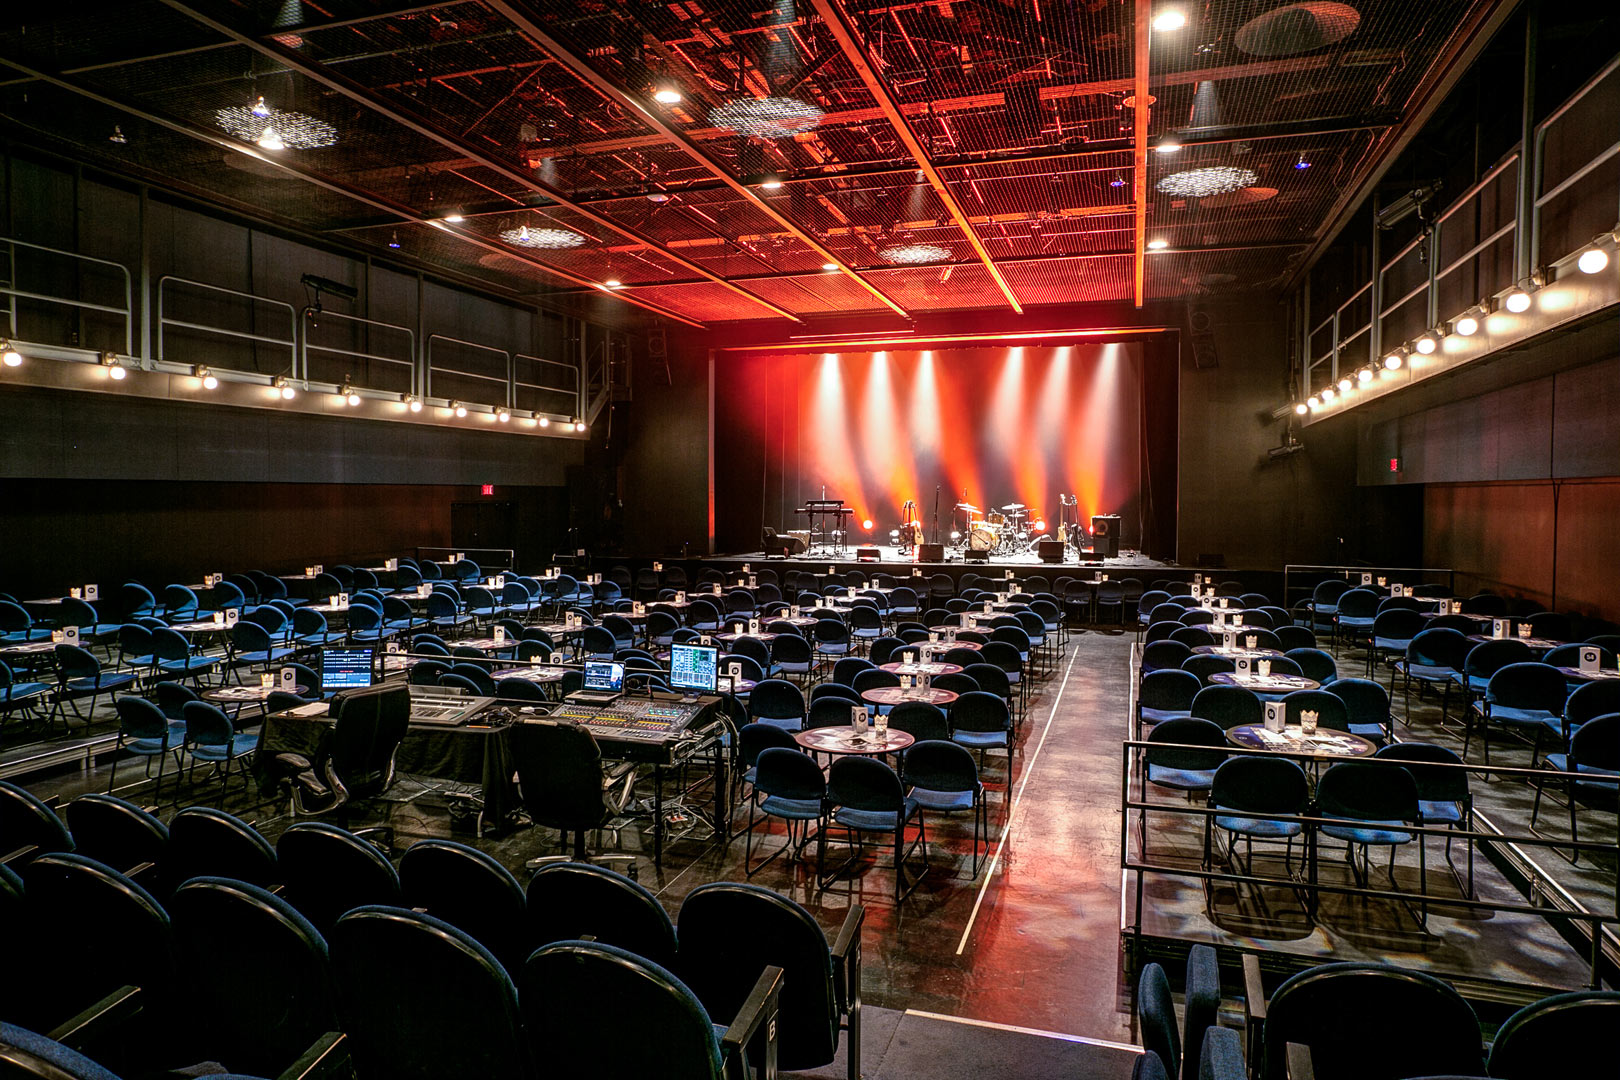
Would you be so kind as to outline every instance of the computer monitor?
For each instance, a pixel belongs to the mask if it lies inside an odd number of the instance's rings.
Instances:
[[[371,686],[373,681],[373,649],[369,648],[322,649],[320,672],[323,692],[328,693]]]
[[[670,686],[672,690],[684,693],[715,694],[717,687],[719,649],[699,645],[676,643],[671,646],[670,673]]]
[[[622,693],[625,669],[621,662],[601,661],[585,661],[581,688],[586,691],[616,693]]]

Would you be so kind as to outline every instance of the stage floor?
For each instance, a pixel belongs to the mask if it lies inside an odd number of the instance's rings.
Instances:
[[[1051,571],[1093,569],[1177,569],[1177,564],[1154,559],[1133,551],[1122,551],[1120,555],[1081,563],[1071,549],[1062,563],[1043,563],[1034,551],[1012,555],[990,555],[986,562],[968,562],[959,549],[947,548],[944,561],[937,562],[919,562],[912,553],[891,545],[861,545],[874,547],[879,553],[877,561],[857,559],[854,546],[846,547],[842,552],[805,554],[786,558],[769,557],[761,550],[707,557],[703,561],[721,564],[757,563],[774,567],[781,566],[802,570],[812,570],[833,565],[844,568],[854,565],[897,565],[909,568],[915,566],[931,573],[937,570],[989,567],[1048,567]]]

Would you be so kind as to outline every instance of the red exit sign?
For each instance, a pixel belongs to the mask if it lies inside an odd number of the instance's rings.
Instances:
[[[494,485],[485,483],[481,485],[481,496],[492,496],[494,493]]]
[[[1388,462],[1389,470],[1392,473],[1400,473],[1401,461],[1399,457],[1391,457]]]

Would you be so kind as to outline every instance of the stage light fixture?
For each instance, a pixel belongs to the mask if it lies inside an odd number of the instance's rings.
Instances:
[[[580,247],[586,243],[586,237],[574,231],[560,228],[531,228],[522,224],[519,228],[506,230],[499,233],[499,239],[514,246],[550,250],[564,250]]]
[[[814,128],[821,120],[824,111],[812,104],[789,97],[741,98],[718,106],[707,115],[710,124],[745,136],[764,139],[778,139],[794,135]]]
[[[23,356],[13,345],[9,340],[0,344],[0,360],[8,367],[19,367],[23,361]]]
[[[1172,135],[1168,135],[1161,138],[1160,140],[1154,147],[1155,152],[1162,154],[1171,154],[1177,152],[1181,149],[1181,145],[1178,139]]]
[[[1429,355],[1435,352],[1437,348],[1437,342],[1435,338],[1432,334],[1426,334],[1419,337],[1416,341],[1414,346],[1416,351],[1424,355]]]
[[[951,541],[955,542],[960,540],[961,535],[960,531],[953,529],[949,535]]]
[[[1577,261],[1577,265],[1581,272],[1591,275],[1599,273],[1607,267],[1610,261],[1608,253],[1601,247],[1592,247],[1582,253]]]
[[[1458,318],[1455,324],[1455,331],[1462,336],[1472,336],[1479,329],[1479,322],[1472,313],[1466,313]]]
[[[539,418],[539,427],[549,427],[551,418],[543,416]]]
[[[285,400],[292,400],[296,394],[296,390],[288,378],[283,375],[274,377],[271,386],[278,392],[280,397]]]
[[[199,379],[204,389],[215,390],[219,385],[217,377],[212,374],[210,368],[205,365],[195,365],[193,369],[193,376]]]
[[[456,418],[463,418],[467,415],[467,411],[466,407],[457,401],[453,399],[447,402],[446,406],[453,414]]]
[[[622,288],[624,284],[619,279],[613,278],[609,278],[602,283],[607,289],[614,290]]]
[[[1170,8],[1162,11],[1153,17],[1152,25],[1153,30],[1161,32],[1169,32],[1183,28],[1186,24],[1186,17],[1180,9]]]
[[[1383,362],[1384,369],[1392,371],[1399,369],[1402,365],[1404,361],[1403,356],[1399,350],[1391,352],[1384,357]]]
[[[1166,249],[1169,245],[1167,240],[1162,238],[1155,238],[1147,242],[1146,246],[1148,250],[1157,251]]]
[[[1037,533],[1044,533],[1046,530],[1046,522],[1043,520],[1037,520],[1034,524],[1034,528]]]
[[[647,201],[657,204],[662,204],[668,202],[671,196],[664,192],[655,191],[645,194]]]
[[[344,395],[347,406],[356,407],[360,405],[362,400],[361,396],[353,387],[345,385],[344,390]]]
[[[410,412],[415,413],[420,413],[423,407],[422,402],[416,395],[407,393],[401,396],[402,402],[406,404]]]
[[[1335,390],[1331,387],[1327,387],[1322,390],[1321,395],[1321,400],[1325,403],[1331,403],[1335,397]]]
[[[587,424],[582,420],[578,420],[574,423],[574,427],[577,432],[582,433],[587,430]]]
[[[1337,383],[1338,391],[1342,394],[1347,394],[1352,390],[1353,386],[1352,380],[1347,375],[1339,379]]]
[[[863,531],[871,531],[874,526],[874,522],[870,518],[862,520]]]
[[[100,354],[100,364],[108,369],[108,377],[115,381],[123,381],[127,376],[127,372],[115,353],[108,351]]]
[[[1528,310],[1531,305],[1530,290],[1524,287],[1517,287],[1505,298],[1504,305],[1508,311],[1517,314],[1523,313]]]
[[[452,224],[457,224],[461,223],[465,220],[464,216],[459,209],[452,209],[443,215],[442,221]]]
[[[1374,370],[1370,367],[1363,367],[1357,371],[1356,376],[1358,382],[1365,384],[1371,382],[1374,377]]]
[[[510,419],[509,411],[503,407],[498,407],[495,411],[495,415],[498,422],[503,423],[508,423]]]
[[[1305,415],[1309,410],[1309,406],[1304,402],[1295,403],[1294,409],[1295,415]]]
[[[781,175],[772,173],[767,175],[760,179],[759,186],[762,190],[771,191],[779,190],[785,185]]]

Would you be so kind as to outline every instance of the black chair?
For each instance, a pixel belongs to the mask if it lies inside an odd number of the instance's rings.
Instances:
[[[300,816],[336,814],[344,823],[350,819],[352,803],[377,798],[394,783],[396,752],[409,727],[410,697],[407,686],[392,686],[337,696],[330,707],[334,722],[320,753],[312,758],[292,752],[277,753],[271,767],[291,787],[293,813]]]
[[[554,942],[588,938],[629,951],[661,965],[674,965],[677,949],[677,934],[665,909],[649,891],[634,880],[601,867],[583,863],[551,863],[536,871],[527,886],[525,951]]]
[[[1466,833],[1472,829],[1472,801],[1468,773],[1463,767],[1463,759],[1452,750],[1439,745],[1417,742],[1405,742],[1383,746],[1374,757],[1408,762],[1407,769],[1416,781],[1422,822],[1425,826],[1443,824]],[[1472,899],[1474,848],[1473,839],[1468,838],[1467,895]],[[1448,835],[1446,843],[1446,856],[1449,866],[1451,839]]]
[[[28,973],[28,992],[13,1003],[20,1011],[7,1019],[37,1030],[49,1031],[128,985],[139,988],[143,1007],[165,1016],[172,1007],[175,975],[169,917],[157,900],[136,882],[104,864],[73,853],[58,852],[37,857],[24,868],[25,896],[22,934],[13,926],[8,948],[7,979]],[[103,934],[88,931],[116,928],[117,940],[113,948]],[[131,1052],[144,1063],[147,1046]]]
[[[906,750],[902,760],[902,770],[909,797],[917,802],[920,809],[933,813],[971,813],[973,817],[972,872],[977,874],[981,839],[988,840],[987,806],[984,788],[972,755],[966,748],[942,738],[920,740]]]
[[[1620,712],[1594,718],[1575,730],[1564,753],[1549,753],[1543,762],[1545,768],[1555,771],[1565,779],[1571,839],[1578,842],[1577,808],[1580,797],[1600,796],[1612,801],[1620,791]],[[1537,819],[1544,782],[1538,778],[1535,782],[1536,790],[1531,821],[1532,829]],[[1571,862],[1579,862],[1579,849],[1571,850]]]
[[[158,818],[135,804],[113,796],[101,794],[85,794],[68,803],[65,808],[65,816],[72,833],[76,852],[130,874],[138,867],[158,864],[163,858],[170,832]]]
[[[274,1077],[294,1065],[332,1053],[342,1040],[335,989],[324,937],[284,899],[256,886],[222,878],[198,877],[185,884],[169,900],[177,967],[184,971],[184,1024],[177,1027],[192,1060],[216,1061],[237,1072]]]
[[[1184,1020],[1178,1028],[1168,977],[1159,963],[1148,963],[1143,967],[1137,986],[1136,1014],[1146,1056],[1159,1059],[1167,1077],[1195,1080],[1199,1077],[1200,1052],[1204,1042],[1204,1033],[1215,1024],[1220,1001],[1220,990],[1217,954],[1209,945],[1192,946],[1187,959],[1184,1000]]]
[[[1249,1058],[1260,1080],[1286,1080],[1288,1043],[1310,1048],[1317,1080],[1386,1080],[1447,1075],[1480,1076],[1484,1067],[1479,1021],[1470,1006],[1451,986],[1433,976],[1385,964],[1329,963],[1297,974],[1282,983],[1268,1001],[1246,1000],[1251,1038],[1261,1032],[1261,1044],[1251,1046]],[[1345,1022],[1347,1018],[1371,1015],[1406,1018],[1422,1026],[1420,1038],[1375,1037],[1363,1024]],[[1252,954],[1244,957],[1246,976],[1253,970],[1253,986],[1259,986],[1258,964]]]
[[[211,876],[233,879],[268,888],[280,884],[280,874],[274,847],[251,825],[225,812],[210,807],[188,807],[178,812],[169,822],[169,837],[160,866],[160,886],[165,893],[170,893],[192,877]]]
[[[751,721],[766,722],[794,732],[802,728],[807,711],[803,693],[795,684],[783,679],[767,679],[757,684],[749,695],[748,712]]]
[[[762,971],[747,998],[748,1006],[721,1036],[697,997],[665,968],[619,948],[597,942],[563,941],[539,948],[525,964],[521,981],[522,1017],[535,1058],[545,1060],[548,1075],[588,1076],[601,1080],[641,1080],[653,1076],[666,1080],[746,1080],[745,1046],[758,1045],[765,1065],[760,1075],[775,1076],[778,1000],[783,974],[775,967]],[[625,1037],[624,1015],[635,1016],[638,1029],[652,1037]],[[602,1002],[614,1002],[613,1010],[602,1009]]]
[[[946,714],[939,707],[927,702],[915,701],[904,701],[891,708],[888,717],[888,724],[891,729],[908,732],[917,741],[950,739],[950,732]]]
[[[1309,807],[1310,791],[1304,769],[1295,761],[1277,756],[1244,755],[1226,759],[1215,771],[1209,795],[1210,807],[1225,812],[1205,819],[1204,844],[1204,866],[1210,866],[1214,829],[1230,834],[1226,860],[1229,867],[1235,863],[1235,842],[1240,836],[1245,842],[1248,868],[1244,873],[1252,873],[1254,841],[1285,841],[1285,871],[1291,872],[1292,843],[1304,833],[1304,823],[1285,818],[1303,816]]]
[[[1486,1073],[1497,1080],[1539,1080],[1553,1076],[1574,1077],[1603,1075],[1614,1068],[1614,1044],[1612,1023],[1620,1022],[1620,991],[1587,991],[1553,995],[1518,1010],[1499,1028],[1489,1054]]]
[[[914,851],[921,847],[924,873],[929,865],[925,823],[920,802],[906,794],[899,777],[891,767],[876,758],[844,757],[833,762],[827,777],[827,801],[831,811],[818,838],[818,852],[824,847],[827,829],[836,826],[843,829],[856,850],[849,860],[822,879],[823,888],[854,865],[860,855],[866,833],[878,833],[892,837],[895,875],[894,898],[898,904],[914,890],[920,878],[906,884],[905,860]],[[917,837],[908,849],[905,843],[906,826],[914,820],[917,826]]]
[[[865,907],[852,904],[831,946],[814,917],[798,904],[774,892],[744,883],[716,882],[693,889],[681,906],[679,925],[680,955],[679,974],[714,1019],[739,1016],[761,972],[767,967],[781,968],[783,975],[776,1065],[787,1072],[819,1069],[834,1060],[843,1031],[848,1031],[846,1074],[849,1080],[859,1080],[861,1073],[861,935]]]
[[[8,863],[19,869],[31,859],[44,854],[75,851],[75,842],[67,826],[49,805],[22,787],[0,779],[0,862]]]
[[[444,839],[424,839],[412,845],[401,858],[398,871],[403,903],[462,930],[493,952],[510,974],[518,970],[531,944],[526,930],[524,890],[515,877],[491,855],[467,845]]]
[[[447,1077],[480,1077],[527,1080],[535,1076],[523,1035],[515,986],[496,957],[470,936],[441,920],[399,908],[367,906],[345,914],[330,934],[331,961],[344,1011],[344,1025],[359,1080],[443,1080]],[[604,999],[592,999],[590,1007],[601,1011]],[[565,981],[559,988],[570,993],[572,985]],[[605,1058],[612,1054],[598,1045]]]
[[[567,845],[569,832],[574,833],[572,861],[615,862],[628,865],[634,874],[634,856],[626,854],[602,854],[587,859],[585,834],[608,825],[623,808],[633,787],[635,771],[628,765],[605,768],[600,750],[588,727],[545,720],[531,720],[509,726],[507,735],[524,807],[535,824],[560,830],[563,846]],[[530,867],[545,860],[531,860]]]
[[[256,752],[259,733],[237,732],[230,718],[218,707],[203,701],[186,702],[182,710],[186,731],[186,748],[192,758],[187,774],[187,783],[194,783],[197,762],[206,762],[215,766],[221,777],[219,804],[223,806],[234,765],[239,765],[245,787],[247,780],[247,756]]]
[[[745,837],[745,876],[750,877],[785,851],[799,852],[811,838],[810,825],[818,825],[815,835],[820,840],[826,817],[826,783],[819,765],[795,746],[761,748],[755,765]],[[787,822],[787,843],[758,865],[752,865],[751,858],[756,811],[766,818],[779,818]],[[821,849],[818,845],[817,871],[819,875]],[[796,844],[795,830],[802,830]]]
[[[299,822],[286,829],[276,843],[277,860],[286,889],[282,895],[325,935],[349,911],[367,905],[398,905],[401,895],[399,878],[392,864],[374,845],[352,833],[323,822]]]
[[[1137,711],[1134,737],[1140,740],[1143,728],[1168,720],[1189,716],[1193,701],[1202,688],[1201,677],[1189,671],[1167,669],[1152,672],[1143,677],[1137,695]]]

